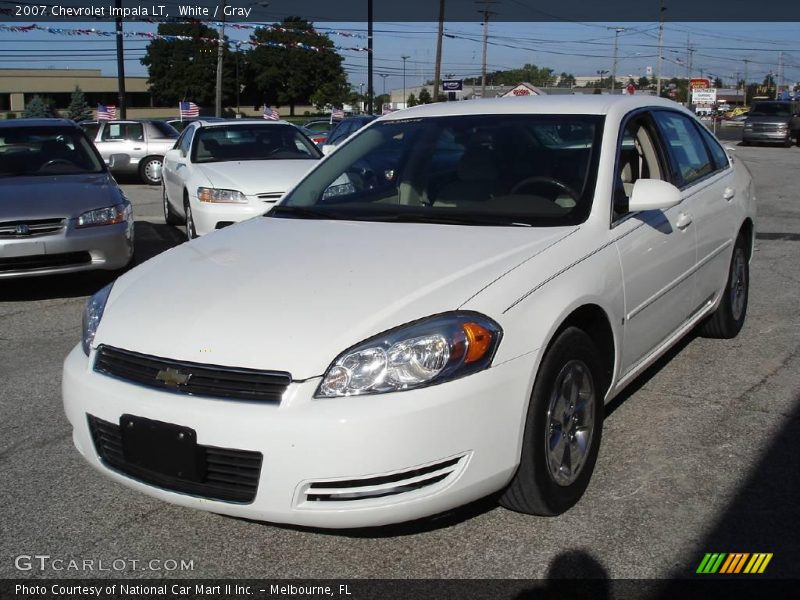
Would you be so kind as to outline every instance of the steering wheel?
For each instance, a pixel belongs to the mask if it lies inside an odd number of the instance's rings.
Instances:
[[[524,179],[518,183],[514,185],[510,192],[512,195],[529,186],[540,184],[545,184],[553,186],[564,192],[577,202],[579,199],[579,195],[570,186],[559,180],[551,177],[543,176],[533,176]]]
[[[58,165],[62,165],[72,167],[77,166],[71,161],[66,159],[60,158],[55,158],[57,159],[52,159],[48,161],[38,168],[41,170],[46,169]]]

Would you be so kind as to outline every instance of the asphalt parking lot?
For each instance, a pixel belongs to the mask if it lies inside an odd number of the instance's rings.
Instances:
[[[800,437],[800,235],[800,147],[735,147],[735,156],[753,171],[759,200],[757,247],[751,267],[751,294],[747,323],[737,340],[723,341],[689,337],[608,407],[598,466],[586,495],[574,510],[558,518],[533,518],[499,508],[489,499],[436,519],[389,528],[343,532],[322,532],[241,520],[172,506],[130,491],[91,470],[74,448],[60,398],[61,364],[80,336],[81,311],[87,296],[110,280],[107,276],[62,277],[0,283],[0,578],[35,577],[467,578],[545,578],[556,570],[569,577],[660,578],[692,574],[706,552],[771,552],[770,576],[800,577],[800,454],[797,441]],[[137,263],[183,242],[182,231],[164,225],[159,189],[126,182],[122,185],[136,208]],[[102,571],[19,569],[21,555],[46,555],[67,560],[128,560],[126,569]],[[191,570],[138,570],[128,561],[193,561]],[[740,131],[725,130],[720,137],[736,141]]]

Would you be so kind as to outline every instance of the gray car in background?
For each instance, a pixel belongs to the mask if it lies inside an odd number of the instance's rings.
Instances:
[[[79,124],[91,139],[103,158],[107,163],[111,155],[128,155],[129,161],[122,166],[117,165],[112,168],[113,173],[138,175],[146,183],[152,185],[160,185],[163,157],[166,152],[173,147],[179,135],[178,131],[164,121],[156,120],[105,120],[101,121],[84,121]]]
[[[91,270],[115,270],[123,268],[131,262],[134,248],[132,207],[114,180],[102,159],[79,127],[71,121],[60,119],[21,119],[0,122],[0,279]],[[127,157],[115,155],[110,161],[125,163]]]
[[[742,138],[742,144],[757,143],[780,143],[787,147],[791,146],[793,138],[800,146],[800,102],[794,101],[755,101],[745,120]]]

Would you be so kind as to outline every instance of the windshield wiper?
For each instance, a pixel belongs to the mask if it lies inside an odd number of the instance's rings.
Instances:
[[[325,219],[336,220],[342,217],[318,208],[302,206],[288,205],[276,205],[263,216],[269,216],[284,215],[300,218],[315,219]]]

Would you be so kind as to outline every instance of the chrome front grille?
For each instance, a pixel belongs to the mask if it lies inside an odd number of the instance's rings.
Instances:
[[[167,359],[102,345],[97,350],[94,368],[97,372],[134,383],[176,393],[219,398],[279,403],[285,391],[291,382],[291,376],[288,372],[266,371],[197,363]]]
[[[0,222],[0,239],[18,239],[49,235],[57,234],[64,230],[66,223],[66,219],[40,219],[36,220],[24,220]]]

